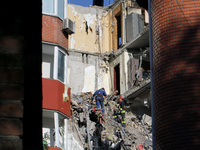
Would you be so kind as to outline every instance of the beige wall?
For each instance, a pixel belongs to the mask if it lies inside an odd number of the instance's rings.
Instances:
[[[122,5],[118,4],[114,6],[113,10],[104,10],[104,8],[92,6],[93,7],[84,7],[76,5],[70,4],[68,6],[68,18],[72,20],[75,24],[75,33],[70,35],[69,36],[69,49],[80,50],[84,52],[95,53],[99,53],[104,54],[105,52],[109,52],[114,50],[118,50],[117,45],[117,27],[116,16],[121,15],[121,36],[123,42],[123,18]],[[120,62],[120,84],[121,88],[120,90],[122,94],[128,90],[128,86],[127,63],[129,59],[129,56],[127,52],[124,52],[109,64],[108,70],[102,67],[93,66],[99,68],[97,72],[98,78],[98,88],[105,87],[106,91],[110,93],[112,88],[114,88],[114,77],[113,72],[115,66]],[[84,85],[81,91],[92,91],[91,87],[94,87],[93,81],[94,83],[95,73],[94,75],[95,69],[90,66],[87,67],[85,71],[83,79]],[[131,11],[137,13],[141,14],[141,9],[134,8],[136,9],[131,9]],[[88,34],[86,31],[86,21],[88,26]],[[89,79],[93,80],[92,82],[87,82]],[[147,16],[147,12],[145,12],[145,17]],[[103,62],[101,59],[100,57],[101,62]]]
[[[111,49],[109,42],[111,41],[109,33],[110,31],[110,13],[109,13],[101,8],[93,7],[84,7],[76,5],[69,4],[68,7],[68,18],[75,22],[75,33],[70,35],[69,36],[69,49],[73,49],[97,53],[103,53],[107,51],[110,51]],[[88,28],[88,32],[86,32],[86,23],[87,21]]]
[[[112,26],[111,28],[112,20],[112,14],[111,12],[107,12],[101,19],[101,28],[102,32],[101,41],[101,48],[103,53],[106,52],[112,51],[112,45],[111,43],[112,39],[111,34]]]
[[[84,7],[76,5],[68,4],[68,18],[72,20],[75,24],[75,33],[70,35],[69,36],[69,49],[79,50],[83,52],[96,53],[104,53],[112,50],[112,38],[111,34],[112,26],[111,28],[112,18],[112,13],[110,10],[109,12],[99,8],[95,7]],[[95,77],[98,76],[97,83],[97,87],[98,89],[104,87],[106,90],[107,94],[111,94],[111,84],[110,79],[111,81],[109,66],[101,65],[106,63],[99,57],[99,65],[97,64],[93,66],[88,64],[86,68],[84,68],[83,64],[80,64],[84,69],[79,75],[83,75],[82,82],[78,82],[80,89],[77,89],[77,82],[71,83],[75,78],[76,74],[71,71],[78,67],[73,65],[68,67],[70,74],[67,75],[71,78],[69,84],[72,84],[71,87],[76,86],[76,89],[72,89],[72,93],[83,92],[92,91],[93,93],[96,89],[94,89],[96,80],[95,81]],[[86,20],[88,25],[88,34],[86,31]],[[78,63],[77,61],[72,59],[70,63]],[[81,69],[78,70],[75,72],[80,72]],[[97,34],[96,30],[100,31]],[[75,80],[79,81],[80,79]]]

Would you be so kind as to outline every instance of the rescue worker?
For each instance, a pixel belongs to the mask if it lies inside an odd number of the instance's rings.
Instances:
[[[113,118],[116,122],[120,123],[121,121],[119,117],[117,116],[120,115],[120,112],[115,109],[117,108],[113,108]]]
[[[101,105],[101,109],[103,114],[105,113],[104,106],[103,101],[104,103],[104,97],[102,96],[107,96],[107,95],[104,88],[102,88],[98,90],[93,94],[93,99],[95,97],[97,108],[100,109],[100,105]]]
[[[125,114],[125,103],[122,96],[119,96],[119,107],[118,105],[119,109],[122,119],[122,121],[121,122],[123,127],[126,127],[126,123]]]

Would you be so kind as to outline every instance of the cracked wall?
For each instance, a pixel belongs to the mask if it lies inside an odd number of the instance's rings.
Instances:
[[[103,87],[105,88],[107,93],[110,93],[110,81],[109,70],[103,65],[103,61],[100,59],[98,55],[88,53],[84,52],[77,51],[75,52],[71,51],[69,52],[68,61],[69,61],[68,66],[68,83],[66,84],[70,85],[72,94],[76,94],[82,92],[95,92],[95,90],[96,90]]]
[[[95,7],[84,7],[76,5],[70,4],[68,6],[68,18],[72,20],[75,24],[75,34],[69,35],[69,49],[83,50],[84,51],[97,53],[101,53],[112,50],[111,49],[108,43],[112,40],[109,40],[110,23],[109,19],[109,15],[107,15],[107,10],[106,12],[103,8]]]
[[[69,53],[68,76],[68,84],[72,88],[71,92],[74,94],[81,92],[85,92],[90,91],[94,92],[96,90],[103,87],[105,88],[107,93],[110,93],[110,76],[108,68],[105,67],[102,59],[100,55],[108,51],[112,51],[109,42],[111,42],[110,29],[110,14],[104,8],[94,7],[84,7],[76,5],[68,4],[68,18],[72,20],[75,24],[75,33],[70,35],[69,36]]]

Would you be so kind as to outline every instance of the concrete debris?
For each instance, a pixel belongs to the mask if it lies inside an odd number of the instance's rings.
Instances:
[[[117,110],[118,106],[117,101],[118,103],[118,97],[114,95],[118,92],[116,91],[111,95],[107,96],[104,101],[105,107],[105,114],[102,114],[101,110],[98,110],[95,104],[95,100],[92,102],[92,96],[93,96],[91,92],[81,93],[76,95],[72,95],[71,102],[71,114],[70,125],[71,123],[70,131],[74,136],[79,143],[86,150],[152,150],[152,141],[151,126],[146,122],[144,122],[142,118],[137,116],[133,114],[130,110],[126,111],[126,128],[122,127],[120,121],[121,117],[119,114],[119,121],[115,121],[113,115],[113,109]]]

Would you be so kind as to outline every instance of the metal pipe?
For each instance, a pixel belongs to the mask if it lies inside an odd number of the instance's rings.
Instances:
[[[122,44],[125,44],[126,42],[126,35],[125,22],[125,0],[122,1],[123,17],[123,40]]]
[[[64,119],[64,132],[65,130],[64,138],[65,142],[64,143],[65,150],[68,150],[68,119]]]
[[[56,147],[60,147],[59,140],[59,117],[57,112],[54,112],[54,119],[55,133],[55,145]]]
[[[150,62],[151,78],[151,107],[152,123],[152,138],[153,150],[155,150],[155,135],[154,120],[154,87],[153,72],[153,48],[152,33],[152,27],[151,12],[151,0],[148,0],[148,4],[149,20],[149,38],[150,54]]]

